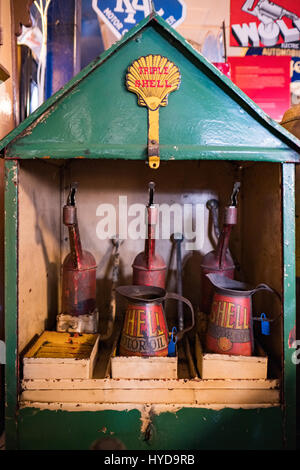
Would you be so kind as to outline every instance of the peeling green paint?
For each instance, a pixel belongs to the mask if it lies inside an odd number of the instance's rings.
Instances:
[[[112,436],[120,439],[128,450],[176,450],[243,449],[261,449],[278,450],[283,448],[282,429],[282,410],[278,408],[261,408],[252,410],[232,409],[227,408],[217,412],[213,410],[205,409],[184,408],[174,413],[162,413],[158,415],[153,415],[151,421],[152,431],[146,441],[140,427],[140,412],[136,410],[120,412],[110,410],[98,412],[82,412],[72,413],[64,411],[37,411],[32,408],[20,409],[20,441],[22,449],[47,450],[87,450],[95,440]]]
[[[5,428],[7,445],[12,448],[17,448],[17,435],[18,381],[18,358],[17,343],[18,339],[17,328],[17,286],[18,276],[17,261],[18,205],[18,163],[14,161],[6,161],[5,164],[5,321],[6,343],[6,383],[5,396],[6,404],[5,410],[6,416],[6,424]]]
[[[285,413],[285,420],[284,424],[286,444],[287,448],[296,448],[296,366],[292,360],[292,356],[294,349],[289,347],[289,335],[295,324],[296,318],[296,290],[295,251],[295,165],[289,164],[282,164],[282,171],[283,209],[283,235],[284,281],[283,289],[284,295],[284,391]]]

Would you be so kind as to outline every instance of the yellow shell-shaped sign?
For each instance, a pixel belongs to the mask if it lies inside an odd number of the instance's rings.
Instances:
[[[156,110],[160,106],[166,106],[169,93],[179,88],[181,78],[179,70],[177,66],[167,58],[160,55],[149,55],[145,57],[141,57],[133,62],[131,66],[128,67],[128,72],[126,76],[126,85],[128,90],[135,93],[138,97],[138,104],[142,106],[146,106],[152,111]]]

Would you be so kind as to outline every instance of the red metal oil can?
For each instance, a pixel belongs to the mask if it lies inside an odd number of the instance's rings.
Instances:
[[[223,227],[220,234],[218,229],[218,243],[216,249],[208,253],[204,256],[201,264],[202,276],[202,292],[201,311],[208,315],[212,297],[212,291],[210,282],[208,282],[206,275],[210,273],[216,273],[227,277],[233,280],[235,269],[235,264],[229,250],[229,242],[232,229],[237,223],[237,197],[240,187],[240,183],[236,182],[232,192],[230,205],[225,208]],[[214,224],[216,226],[216,220]]]
[[[259,284],[257,287],[253,288],[244,283],[230,279],[222,275],[216,274],[208,274],[207,277],[213,286],[214,291],[206,338],[206,351],[222,354],[239,355],[248,356],[252,355],[254,347],[253,335],[252,302],[252,295],[261,290],[266,290],[277,295],[278,293],[265,284]]]
[[[185,332],[189,331],[194,325],[194,313],[192,305],[186,298],[174,293],[166,293],[165,289],[151,286],[131,286],[121,286],[116,289],[118,293],[127,299],[128,303],[120,342],[119,353],[124,356],[168,356],[169,334],[163,304],[164,300],[173,299],[183,302],[188,305],[191,312],[192,320],[191,325],[177,334],[177,340],[180,340]]]
[[[96,306],[96,272],[97,266],[94,256],[89,252],[82,249],[77,218],[77,209],[75,203],[75,195],[77,188],[77,183],[72,183],[71,185],[67,203],[63,208],[63,222],[69,229],[70,252],[66,257],[63,263],[62,270],[62,314],[76,316],[91,314],[94,310]]]
[[[165,288],[166,266],[165,261],[160,255],[155,252],[155,228],[157,223],[158,211],[153,202],[155,184],[152,182],[149,183],[149,203],[147,207],[147,229],[148,227],[147,237],[145,241],[145,250],[137,255],[133,263],[133,285],[156,286],[161,288]]]

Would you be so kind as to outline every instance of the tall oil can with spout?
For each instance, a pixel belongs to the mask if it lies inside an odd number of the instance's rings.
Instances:
[[[66,205],[63,208],[63,222],[68,228],[69,234],[70,250],[69,254],[65,257],[62,267],[62,277],[61,312],[57,317],[57,331],[65,332],[96,333],[98,329],[98,311],[96,308],[96,270],[97,266],[94,256],[88,251],[82,249],[77,216],[77,209],[75,200],[75,196],[77,189],[77,183],[71,183]]]
[[[216,235],[218,236],[217,248],[206,254],[203,258],[201,266],[201,271],[202,289],[201,293],[202,297],[201,306],[201,311],[209,315],[212,297],[212,288],[206,276],[206,274],[214,273],[225,276],[231,279],[234,279],[235,264],[229,249],[229,242],[232,229],[237,223],[237,198],[240,187],[240,183],[236,182],[232,191],[230,205],[225,207],[224,221],[221,233],[218,233],[216,210],[216,205],[211,205]]]
[[[149,202],[147,208],[147,235],[145,241],[145,247],[144,252],[139,253],[136,257],[133,263],[133,285],[155,286],[161,288],[165,288],[166,265],[164,260],[155,250],[155,232],[158,214],[158,210],[154,203],[154,195],[155,183],[150,181],[149,186]]]

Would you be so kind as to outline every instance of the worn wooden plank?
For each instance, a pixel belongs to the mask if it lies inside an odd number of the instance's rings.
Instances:
[[[177,379],[177,366],[178,362],[177,357],[125,357],[117,356],[111,358],[111,374],[112,378],[129,379]]]
[[[40,379],[49,377],[62,378],[89,378],[90,365],[90,361],[77,361],[76,364],[65,363],[39,364],[24,364],[23,371],[25,377],[29,377],[33,379]]]
[[[207,380],[195,379],[187,381],[186,379],[168,380],[149,380],[127,379],[48,379],[22,380],[22,390],[48,390],[53,389],[78,390],[101,389],[111,390],[112,389],[133,389],[137,390],[144,389],[177,389],[181,390],[192,389],[198,390],[207,389],[279,389],[279,380],[275,379],[269,380],[264,380],[260,379],[254,380],[233,380],[229,379],[211,380]]]
[[[93,389],[91,390],[25,390],[22,394],[21,401],[56,402],[69,403],[67,402],[88,403],[137,403],[135,404],[148,403],[158,404],[162,403],[169,404],[175,403],[182,404],[233,403],[247,404],[256,403],[279,403],[279,390],[267,390],[257,389],[252,390],[205,389],[201,390],[189,389],[141,389],[137,391],[136,389],[115,389],[105,390]]]
[[[101,411],[112,410],[116,411],[141,410],[145,409],[143,404],[121,403],[116,404],[110,403],[69,403],[54,402],[52,403],[22,401],[20,404],[20,409],[30,408],[34,408],[37,410],[51,410],[55,411],[60,410],[77,412],[92,411]],[[169,412],[170,413],[175,413],[180,410],[185,408],[202,409],[210,409],[215,411],[219,411],[227,408],[241,410],[239,409],[253,410],[271,408],[276,408],[280,407],[280,403],[257,403],[249,404],[222,403],[218,404],[197,404],[193,405],[187,404],[151,404],[151,411],[156,414]]]
[[[151,357],[147,358],[129,357],[120,357],[111,358],[111,374],[112,378],[127,379],[177,379],[177,357]]]

